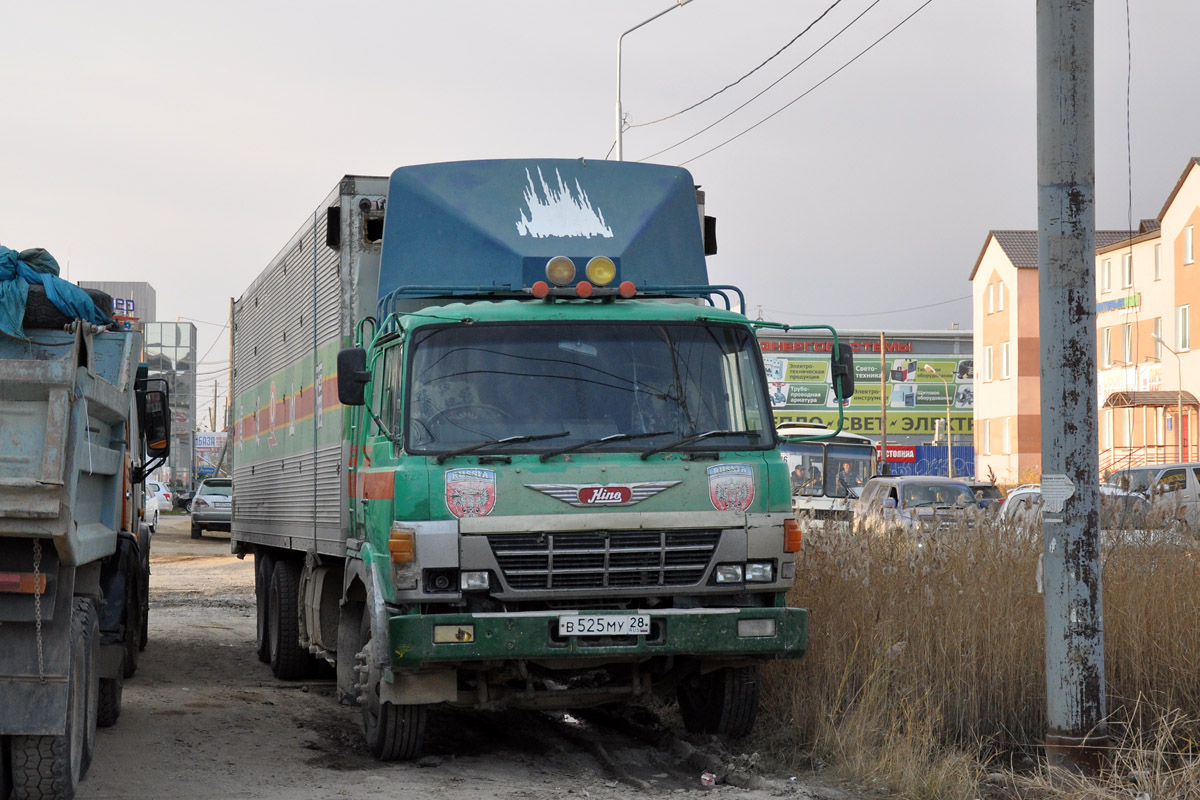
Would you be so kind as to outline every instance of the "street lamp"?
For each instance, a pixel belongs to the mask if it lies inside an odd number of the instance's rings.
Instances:
[[[1185,460],[1182,453],[1182,422],[1183,418],[1182,405],[1182,376],[1181,359],[1178,353],[1171,348],[1158,334],[1152,333],[1151,338],[1156,341],[1176,358],[1178,374],[1177,381],[1177,418],[1175,422],[1176,434],[1177,457],[1180,462]]]
[[[621,97],[621,53],[622,41],[624,36],[675,9],[691,2],[693,0],[676,0],[676,4],[660,12],[623,32],[618,39],[617,99],[616,104],[616,152],[618,161],[623,160],[623,121]]]
[[[952,446],[950,429],[951,419],[951,395],[948,381],[935,370],[930,364],[927,363],[922,366],[924,370],[937,376],[944,383],[946,394],[946,432],[947,446],[948,468],[948,478],[954,478],[953,465]]]

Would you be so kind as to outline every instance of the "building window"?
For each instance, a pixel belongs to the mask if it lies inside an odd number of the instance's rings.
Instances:
[[[1129,288],[1133,286],[1133,257],[1131,253],[1125,253],[1122,259],[1122,288]]]
[[[1003,421],[1002,432],[1002,454],[1011,454],[1011,440],[1010,425],[1011,417],[1005,417]]]
[[[994,284],[988,284],[986,290],[986,314],[991,314],[995,311],[994,302]]]
[[[1111,343],[1110,328],[1105,328],[1101,330],[1101,344],[1100,348],[1101,354],[1101,367],[1108,368],[1112,366],[1111,353]]]
[[[981,452],[986,455],[991,455],[990,440],[990,419],[986,419],[982,421],[981,438]]]
[[[1184,264],[1190,264],[1194,262],[1193,237],[1193,225],[1187,225],[1184,229]]]
[[[990,382],[993,378],[992,366],[993,362],[993,347],[989,345],[984,348],[983,378],[984,382]]]
[[[1004,342],[1001,347],[1001,379],[1010,379],[1010,342]]]
[[[1190,338],[1189,319],[1190,321],[1189,305],[1177,306],[1176,313],[1176,350],[1180,352],[1190,350]]]
[[[1102,437],[1101,445],[1102,449],[1111,449],[1113,446],[1113,408],[1104,409]]]
[[[1160,243],[1154,245],[1154,280],[1161,280],[1162,276],[1161,245]]]
[[[1102,264],[1101,277],[1101,291],[1106,292],[1110,291],[1112,286],[1112,270],[1111,259],[1105,259]]]
[[[997,286],[997,311],[1004,311],[1004,305],[1005,287],[1003,283],[999,283]]]
[[[1162,345],[1161,341],[1162,333],[1162,317],[1154,318],[1154,330],[1153,334],[1154,348],[1154,360],[1162,361]]]
[[[1134,443],[1134,414],[1132,408],[1125,408],[1123,412],[1124,444],[1128,447],[1132,447]]]
[[[1124,324],[1122,331],[1122,356],[1123,366],[1131,366],[1133,359],[1133,337],[1132,324]]]

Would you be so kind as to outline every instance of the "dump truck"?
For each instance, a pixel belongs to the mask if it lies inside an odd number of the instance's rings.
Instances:
[[[145,497],[140,484],[169,452],[168,395],[164,381],[147,378],[139,332],[116,330],[65,316],[51,305],[40,285],[31,288],[24,320],[25,339],[0,334],[0,744],[0,797],[47,800],[72,797],[91,761],[97,725],[112,726],[120,715],[123,680],[136,670],[139,651],[146,646],[150,531],[142,521]]]
[[[334,667],[339,701],[359,705],[368,750],[384,761],[418,754],[430,707],[559,709],[644,700],[656,692],[675,695],[688,729],[737,736],[750,731],[757,709],[763,661],[801,656],[807,643],[807,611],[785,605],[801,537],[792,515],[788,472],[772,420],[761,353],[739,289],[709,282],[706,256],[715,253],[715,226],[688,171],[659,165],[543,159],[444,163],[401,167],[387,177],[345,176],[233,305],[233,551],[255,558],[259,656],[280,679],[296,679]],[[854,385],[850,350],[834,345],[831,365],[835,392],[847,397]]]

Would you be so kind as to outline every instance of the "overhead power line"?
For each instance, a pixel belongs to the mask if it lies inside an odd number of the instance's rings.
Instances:
[[[871,4],[805,58],[766,87],[726,114],[705,127],[676,143],[645,157],[642,161],[650,159],[676,148],[701,135],[745,108],[803,66],[837,39],[864,16],[879,4],[882,0],[875,0]]]
[[[926,309],[964,301],[972,299],[970,295],[913,307],[879,311],[836,314],[832,314],[822,311],[821,315],[825,317],[846,317],[877,316]],[[764,307],[763,310],[774,314],[790,316],[802,316],[801,312],[773,309]]]
[[[753,125],[715,146],[695,156],[680,163],[680,167],[705,156],[743,136],[768,121],[800,100],[844,70],[909,21],[918,13],[934,1],[926,0],[924,3],[867,47],[825,78],[774,112]]]
[[[716,97],[727,90],[736,86],[761,69],[789,48],[844,0],[835,0],[828,8],[786,44],[765,60],[736,80],[701,100],[675,113],[648,122],[628,125],[627,129],[645,127],[674,118],[694,109]]]

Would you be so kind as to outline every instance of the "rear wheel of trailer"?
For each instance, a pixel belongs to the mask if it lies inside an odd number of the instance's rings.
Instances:
[[[270,615],[269,590],[275,559],[268,551],[258,550],[255,554],[255,590],[257,613],[256,638],[256,652],[260,661],[264,663],[270,663],[271,659],[270,638]]]
[[[99,695],[98,674],[98,645],[99,633],[95,606],[90,599],[77,598],[72,609],[71,622],[71,653],[66,728],[62,735],[14,735],[10,741],[12,792],[13,800],[69,800],[73,798],[80,781],[90,764],[94,745]]]
[[[300,564],[295,558],[277,560],[272,569],[268,592],[268,627],[269,661],[273,674],[278,678],[286,680],[307,677],[313,665],[311,656],[299,643]]]

